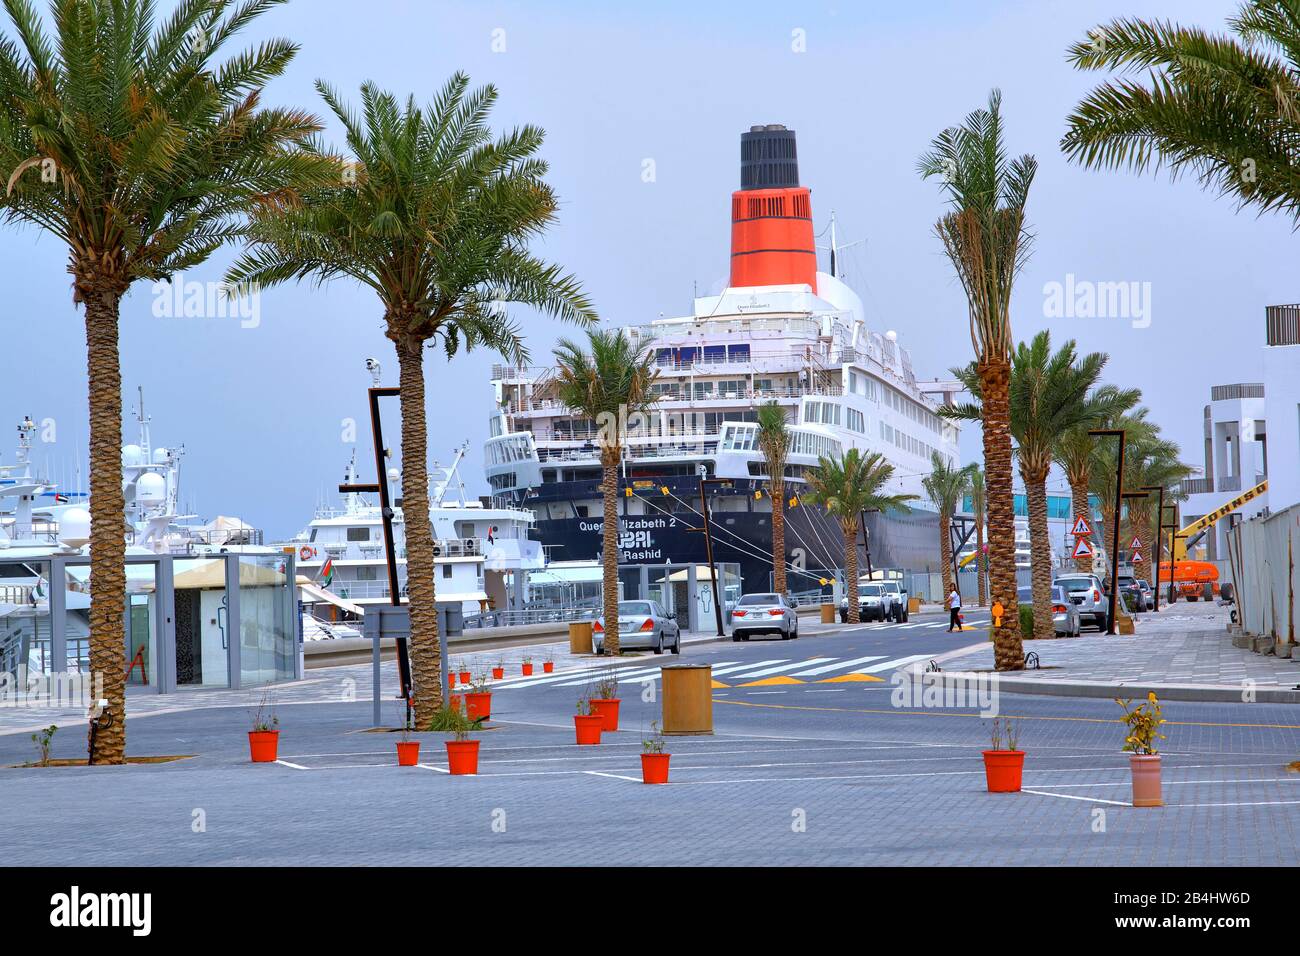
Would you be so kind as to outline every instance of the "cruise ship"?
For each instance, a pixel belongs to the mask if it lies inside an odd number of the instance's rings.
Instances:
[[[920,382],[895,332],[871,327],[860,298],[838,274],[833,239],[828,271],[819,271],[810,189],[799,182],[795,131],[769,124],[741,134],[741,188],[732,194],[730,281],[721,294],[695,298],[692,314],[626,328],[635,345],[655,356],[658,402],[646,420],[630,422],[619,494],[621,565],[701,564],[706,561],[699,477],[733,479],[727,486],[709,486],[715,560],[738,565],[744,591],[771,587],[769,482],[756,440],[756,408],[772,400],[784,407],[793,434],[787,470],[787,562],[795,572],[789,586],[794,591],[814,589],[843,562],[843,541],[837,523],[801,499],[805,473],[823,456],[835,457],[852,447],[884,453],[897,469],[888,491],[921,496],[909,514],[866,515],[867,534],[859,543],[874,569],[939,570],[938,525],[921,488],[934,451],[956,463],[959,428],[936,415],[944,385]],[[486,477],[497,500],[533,511],[539,536],[551,562],[590,562],[602,551],[597,427],[557,401],[553,368],[497,366],[493,375],[495,406],[484,451]]]

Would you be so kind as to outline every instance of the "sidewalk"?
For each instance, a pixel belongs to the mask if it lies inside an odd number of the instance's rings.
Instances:
[[[1181,603],[1156,613],[1138,615],[1136,633],[1130,637],[1090,633],[1080,638],[1024,642],[1025,653],[1037,653],[1041,669],[999,675],[999,687],[1006,692],[1089,697],[1141,697],[1150,691],[1167,700],[1300,703],[1300,661],[1263,655],[1232,646],[1232,635],[1227,631],[1228,609],[1210,605]],[[993,669],[993,652],[990,644],[971,651],[958,651],[941,662],[946,674],[962,674]]]

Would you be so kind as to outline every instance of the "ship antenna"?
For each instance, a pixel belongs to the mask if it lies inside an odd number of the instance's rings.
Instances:
[[[834,278],[838,278],[837,269],[837,252],[836,219],[834,210],[832,208],[830,220],[830,275]]]

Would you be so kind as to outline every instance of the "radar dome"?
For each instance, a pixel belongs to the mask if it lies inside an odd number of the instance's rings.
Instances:
[[[886,332],[886,337],[889,341],[893,342],[897,342],[897,332],[894,330],[890,330]]]
[[[160,475],[150,472],[140,476],[136,483],[136,489],[135,500],[140,504],[148,506],[162,504],[166,499],[166,480]]]
[[[158,448],[154,450],[153,459],[155,464],[166,464],[168,460],[169,450],[165,448]]]
[[[126,467],[135,467],[144,463],[144,454],[143,450],[139,445],[129,444],[122,447],[122,464]]]
[[[91,515],[86,509],[74,507],[63,510],[59,516],[59,539],[61,543],[70,548],[79,548],[85,545],[89,540],[90,535]]]

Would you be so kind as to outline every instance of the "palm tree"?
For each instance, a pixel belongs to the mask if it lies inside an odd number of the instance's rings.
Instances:
[[[971,476],[970,491],[976,538],[974,563],[977,571],[977,601],[979,607],[986,607],[988,602],[986,571],[987,563],[985,552],[986,489],[983,469],[976,463],[973,467]]]
[[[1021,343],[1014,354],[1011,375],[1011,432],[1016,441],[1019,470],[1026,494],[1031,546],[1031,575],[1034,611],[1034,638],[1047,640],[1055,636],[1051,610],[1052,548],[1048,520],[1047,479],[1057,453],[1060,436],[1074,427],[1093,427],[1115,410],[1091,392],[1108,360],[1104,353],[1077,354],[1074,340],[1069,340],[1053,354],[1048,331],[1040,331],[1029,344]],[[975,399],[974,403],[944,407],[948,417],[976,419],[980,416],[981,381],[976,367],[953,370]]]
[[[848,620],[851,624],[860,622],[857,545],[859,523],[865,511],[909,510],[906,503],[918,497],[911,494],[886,495],[882,491],[893,476],[894,467],[881,453],[873,452],[863,455],[859,449],[851,448],[839,458],[820,457],[818,466],[807,474],[807,497],[814,503],[820,505],[839,522],[844,539]]]
[[[958,504],[971,489],[973,477],[978,471],[978,466],[973,464],[958,468],[937,452],[931,452],[931,473],[923,478],[922,483],[928,496],[938,511],[939,521],[940,549],[944,595],[951,594],[955,585],[951,536],[951,523]]]
[[[297,188],[319,180],[327,172],[319,160],[294,148],[319,128],[316,118],[296,109],[258,107],[264,84],[284,71],[298,49],[286,40],[270,39],[221,63],[217,56],[232,38],[277,1],[259,0],[231,9],[227,0],[190,0],[159,24],[151,0],[52,0],[52,36],[30,0],[6,0],[5,6],[19,42],[0,40],[0,162],[8,181],[4,206],[5,221],[45,229],[66,247],[74,304],[83,308],[87,342],[90,421],[90,660],[114,719],[91,736],[94,763],[120,764],[125,760],[124,501],[121,473],[121,385],[118,330],[122,300],[135,283],[168,281],[240,235],[245,214],[258,204],[292,202]]]
[[[1097,28],[1068,50],[1068,59],[1080,70],[1115,70],[1121,78],[1098,86],[1076,107],[1060,146],[1068,158],[1090,169],[1126,167],[1139,174],[1165,166],[1173,177],[1189,171],[1205,185],[1261,211],[1280,210],[1300,224],[1300,172],[1294,163],[1294,145],[1300,133],[1300,6],[1295,0],[1247,0],[1227,23],[1234,35],[1218,35],[1165,21],[1118,19]]]
[[[935,227],[967,297],[970,331],[983,398],[983,446],[988,498],[989,566],[992,600],[1004,608],[1004,626],[992,629],[997,670],[1023,669],[1023,650],[1018,620],[1014,547],[1015,523],[1012,483],[1009,396],[1012,336],[1009,312],[1013,283],[1029,255],[1029,237],[1025,227],[1025,204],[1038,165],[1030,154],[1009,161],[1005,152],[999,92],[991,92],[988,109],[972,111],[961,126],[944,130],[918,164],[922,177],[941,177],[952,208]]]
[[[1064,473],[1071,490],[1072,517],[1085,516],[1091,524],[1090,481],[1096,441],[1088,432],[1090,425],[1082,424],[1065,430],[1058,439],[1055,456],[1056,462]],[[1112,385],[1105,385],[1096,390],[1096,400],[1109,404],[1113,415],[1119,415],[1132,409],[1140,399],[1140,389],[1122,390]],[[1075,559],[1077,571],[1091,572],[1092,558],[1079,556]]]
[[[774,575],[774,590],[779,594],[787,591],[786,574],[784,522],[785,491],[784,479],[791,434],[788,427],[785,411],[779,403],[773,400],[759,406],[757,413],[757,444],[763,456],[770,482],[770,493],[772,505],[772,548]]]
[[[628,422],[646,413],[658,401],[653,387],[658,374],[651,351],[639,352],[622,330],[597,329],[587,332],[589,352],[570,340],[561,340],[554,351],[557,368],[556,396],[562,404],[593,421],[597,427],[602,471],[601,491],[603,498],[603,602],[604,622],[603,651],[614,655],[620,654],[618,622],[618,518],[617,514],[618,470],[622,460]]]
[[[402,458],[402,501],[406,543],[414,706],[417,724],[425,727],[442,705],[441,661],[436,608],[434,544],[429,505],[424,352],[439,344],[448,358],[483,345],[520,364],[527,360],[527,349],[502,303],[521,303],[580,325],[596,320],[576,278],[530,254],[527,243],[555,220],[557,199],[544,180],[547,165],[537,157],[545,132],[529,124],[493,139],[486,120],[498,94],[491,85],[469,93],[467,76],[455,74],[425,109],[366,83],[361,88],[363,115],[358,118],[323,81],[316,88],[345,131],[347,148],[355,159],[336,164],[334,180],[295,205],[270,208],[252,219],[250,247],[229,270],[228,279],[268,284],[312,278],[321,283],[344,276],[374,291],[379,300],[385,334],[398,352]]]

